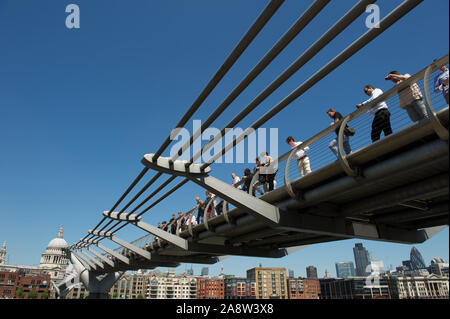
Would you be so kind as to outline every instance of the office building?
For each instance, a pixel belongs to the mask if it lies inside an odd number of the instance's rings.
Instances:
[[[413,270],[425,269],[426,267],[425,261],[424,260],[421,254],[417,248],[416,247],[412,247],[410,254],[411,268]]]
[[[317,268],[313,266],[308,266],[307,268],[306,266],[306,270],[307,278],[310,279],[318,279],[318,277]]]
[[[204,276],[208,276],[209,274],[209,268],[207,267],[202,267],[201,271],[201,275],[202,277]]]
[[[335,264],[336,268],[336,273],[338,278],[343,278],[354,277],[355,275],[355,270],[353,262],[339,262]]]
[[[295,274],[294,276],[294,270],[289,270],[291,269],[288,270],[289,278],[294,278]]]
[[[369,252],[363,247],[362,243],[356,243],[354,248],[353,249],[355,261],[356,269],[356,276],[366,276],[370,274],[371,273],[367,271],[367,267],[370,263],[371,259]]]

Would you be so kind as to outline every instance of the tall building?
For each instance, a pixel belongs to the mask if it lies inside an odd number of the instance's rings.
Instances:
[[[51,240],[48,245],[41,257],[40,264],[39,268],[46,269],[50,275],[53,282],[58,282],[64,279],[69,262],[66,256],[65,250],[68,246],[67,242],[63,238],[63,226],[61,226],[57,237]]]
[[[306,270],[307,278],[310,279],[318,279],[318,277],[317,268],[313,266],[308,266],[307,268],[306,266]]]
[[[6,240],[3,244],[2,248],[0,250],[0,265],[5,264],[6,260]]]
[[[291,278],[294,278],[295,274],[294,276],[294,270],[289,269],[288,272],[289,276],[287,277]]]
[[[247,278],[255,281],[256,285],[255,289],[256,293],[256,299],[288,299],[288,291],[286,285],[287,281],[286,270],[285,268],[265,268],[261,267],[253,268],[247,271]]]
[[[342,278],[355,277],[355,270],[353,262],[339,262],[335,264],[336,268],[336,273],[338,278]]]
[[[362,243],[356,243],[354,248],[353,249],[355,261],[356,269],[356,275],[358,276],[362,276],[364,277],[369,275],[371,273],[366,271],[367,267],[370,263],[371,262],[371,258],[369,253],[366,248],[363,247]]]
[[[412,269],[413,270],[425,269],[426,267],[425,261],[424,260],[418,249],[416,247],[412,247],[410,254],[410,258]]]
[[[404,260],[406,261],[402,261],[402,263],[403,267],[407,270],[412,270],[412,265],[410,260]]]
[[[1,265],[5,264],[6,260],[6,240],[3,244],[2,249],[0,249],[0,265]]]
[[[202,267],[201,272],[201,276],[208,276],[209,274],[209,268],[207,267]]]

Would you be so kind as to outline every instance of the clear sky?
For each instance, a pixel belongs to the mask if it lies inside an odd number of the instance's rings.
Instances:
[[[95,0],[0,0],[0,243],[7,240],[9,263],[36,266],[48,242],[57,235],[60,225],[64,223],[64,237],[70,245],[83,237],[99,222],[102,212],[110,208],[142,169],[141,159],[144,154],[155,152],[268,2],[260,0],[164,0]],[[360,87],[371,82],[385,90],[392,86],[382,78],[391,69],[414,73],[448,52],[448,0],[427,0],[265,125],[279,130],[279,136],[296,135],[306,139],[330,124],[324,112],[331,106],[337,106],[342,113],[349,113],[364,99]],[[226,273],[244,275],[246,270],[259,264],[289,268],[304,276],[306,266],[315,265],[322,277],[326,268],[335,275],[334,262],[353,260],[352,248],[355,242],[363,242],[376,259],[395,267],[409,257],[410,245],[353,240],[311,246],[283,259],[270,259],[231,257],[222,262]],[[293,23],[313,1],[287,0],[270,22],[196,114],[193,119],[204,119]],[[292,62],[357,1],[334,0],[289,46],[213,125],[219,128],[223,125]],[[328,61],[367,30],[362,16],[240,124],[243,129],[279,101]],[[189,184],[147,214],[143,220],[153,223],[166,219],[173,212],[193,208],[195,195],[204,193],[196,186]],[[427,262],[438,256],[448,260],[448,228],[430,240],[417,246]],[[81,8],[81,29],[67,30],[65,7],[72,2]],[[230,182],[230,171],[242,172],[243,165],[218,164],[213,166],[214,176]],[[396,0],[379,0],[383,17],[402,1]],[[128,226],[120,235],[130,241],[144,234]],[[209,266],[212,274],[220,272],[220,264]],[[289,146],[280,143],[280,153],[286,152]],[[193,265],[196,275],[203,265]],[[182,265],[176,270],[180,272],[191,265]]]

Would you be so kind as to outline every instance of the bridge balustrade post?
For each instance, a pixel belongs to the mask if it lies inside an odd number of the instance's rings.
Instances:
[[[436,113],[434,110],[431,98],[429,84],[429,78],[432,72],[440,66],[448,64],[449,60],[449,55],[447,54],[446,56],[430,65],[425,72],[424,79],[424,88],[426,103],[425,104],[428,117],[430,120],[436,133],[439,137],[441,139],[445,141],[449,141],[449,132],[447,128],[445,128],[437,117]]]

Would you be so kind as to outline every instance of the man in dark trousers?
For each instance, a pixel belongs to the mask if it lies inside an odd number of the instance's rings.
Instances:
[[[390,120],[390,114],[387,103],[385,101],[381,101],[368,110],[367,113],[374,115],[374,119],[372,123],[371,139],[373,143],[379,140],[382,132],[384,132],[385,137],[392,134],[392,130]],[[361,108],[364,105],[374,100],[383,94],[383,92],[381,89],[375,88],[371,85],[364,86],[364,93],[370,97],[368,100],[360,104],[356,105],[357,108]]]

